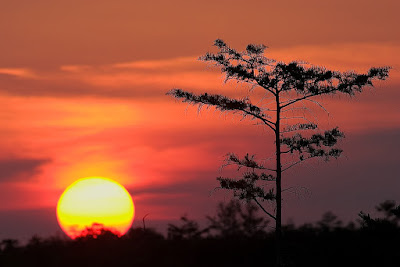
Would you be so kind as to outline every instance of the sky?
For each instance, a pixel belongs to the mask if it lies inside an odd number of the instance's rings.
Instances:
[[[90,176],[108,177],[124,185],[131,194],[136,206],[136,225],[140,225],[141,218],[147,214],[150,225],[161,228],[185,214],[197,220],[214,213],[217,203],[231,199],[231,194],[218,190],[215,177],[235,172],[220,169],[225,155],[231,151],[242,155],[248,152],[262,159],[272,155],[272,137],[267,130],[231,114],[222,114],[212,109],[199,110],[165,95],[170,89],[179,88],[196,92],[215,92],[233,96],[245,96],[250,89],[233,82],[224,84],[224,78],[218,69],[196,59],[212,49],[213,40],[220,38],[241,51],[248,43],[267,44],[266,56],[287,62],[298,60],[342,71],[349,70],[366,71],[373,66],[392,66],[390,78],[354,97],[339,96],[319,99],[329,114],[316,107],[314,114],[322,127],[339,127],[347,136],[340,144],[344,151],[343,158],[330,162],[316,161],[289,171],[283,178],[284,188],[293,187],[295,192],[284,195],[283,210],[284,222],[293,221],[299,223],[317,221],[325,211],[332,211],[345,221],[355,220],[359,211],[373,212],[375,206],[388,198],[400,202],[400,174],[398,153],[400,149],[400,113],[398,101],[400,96],[400,31],[399,2],[395,0],[371,1],[302,1],[176,0],[166,1],[90,0],[71,1],[29,0],[11,1],[0,0],[0,112],[0,238],[26,238],[35,234],[46,236],[60,233],[55,214],[57,201],[64,189],[77,179]]]

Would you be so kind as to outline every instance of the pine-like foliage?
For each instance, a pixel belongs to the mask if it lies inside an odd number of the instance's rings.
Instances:
[[[261,45],[249,44],[244,51],[237,51],[226,44],[223,40],[217,39],[214,44],[219,52],[213,53],[207,53],[199,59],[219,67],[225,75],[225,82],[232,80],[250,85],[252,90],[259,89],[265,91],[265,96],[257,101],[257,105],[252,103],[249,96],[243,99],[235,99],[223,95],[203,93],[197,94],[179,89],[170,90],[167,94],[190,104],[202,106],[211,106],[222,112],[232,112],[257,121],[266,126],[272,131],[275,137],[275,166],[269,167],[255,160],[255,157],[248,154],[241,158],[232,153],[227,155],[227,165],[237,165],[239,170],[244,170],[238,179],[217,177],[221,188],[231,190],[235,197],[249,201],[254,201],[261,207],[263,211],[276,221],[277,240],[279,241],[281,228],[282,173],[286,170],[309,159],[320,158],[327,160],[331,158],[338,158],[343,151],[337,147],[337,141],[345,136],[337,127],[320,133],[316,133],[318,126],[303,115],[299,116],[285,117],[287,113],[298,111],[304,113],[304,103],[315,103],[322,106],[312,98],[319,96],[341,94],[353,96],[367,86],[374,86],[373,82],[377,80],[384,80],[389,76],[390,67],[374,67],[365,73],[357,73],[353,71],[343,72],[336,71],[295,61],[287,63],[281,62],[265,57],[264,53],[267,46]],[[267,211],[261,203],[265,201],[271,201],[275,203],[275,211]],[[278,250],[278,266],[280,261],[279,242],[277,242]],[[263,99],[273,103],[268,105],[264,104]]]

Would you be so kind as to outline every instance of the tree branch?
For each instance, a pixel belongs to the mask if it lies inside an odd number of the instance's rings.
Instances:
[[[311,156],[309,157],[307,157],[292,164],[291,164],[287,167],[282,169],[282,173],[283,172],[303,162],[309,159],[314,158],[316,157]]]
[[[208,94],[206,93],[198,95],[179,89],[173,89],[168,92],[167,95],[171,95],[176,98],[184,100],[181,101],[194,104],[214,106],[218,109],[222,111],[239,111],[243,112],[245,117],[248,115],[256,119],[260,120],[266,125],[274,131],[276,131],[275,126],[274,128],[275,123],[267,119],[268,116],[262,112],[261,108],[252,104],[246,99],[242,100],[232,99],[225,96],[214,94]]]
[[[332,90],[325,92],[317,93],[309,94],[299,98],[289,101],[288,103],[281,106],[279,107],[282,109],[299,101],[304,100],[311,97],[320,95],[325,94],[327,94],[331,92],[332,92],[336,91],[332,89]]]
[[[273,219],[276,220],[276,217],[274,216],[266,210],[264,208],[258,201],[255,197],[254,199],[253,199],[260,208],[268,215]]]

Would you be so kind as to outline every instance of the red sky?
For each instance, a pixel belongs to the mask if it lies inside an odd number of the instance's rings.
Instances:
[[[331,210],[345,220],[355,219],[360,209],[370,213],[376,204],[387,199],[400,200],[400,175],[398,158],[400,130],[399,90],[400,80],[400,19],[397,13],[400,8],[399,1],[236,1],[176,1],[80,1],[3,1],[0,15],[0,153],[0,238],[39,234],[52,234],[56,231],[55,206],[62,190],[76,179],[88,176],[105,176],[120,182],[132,193],[137,209],[137,219],[150,212],[149,220],[173,220],[186,213],[195,219],[214,212],[217,201],[230,199],[229,193],[211,191],[217,184],[215,177],[221,175],[220,167],[227,152],[252,153],[265,157],[270,155],[269,146],[272,141],[267,131],[231,115],[223,115],[211,109],[200,112],[165,95],[169,89],[178,88],[199,92],[204,91],[224,93],[231,96],[245,94],[247,89],[233,83],[223,84],[223,77],[218,70],[196,60],[199,56],[212,49],[213,40],[220,37],[237,49],[243,49],[247,43],[263,43],[269,46],[267,55],[280,61],[301,60],[339,70],[367,71],[370,66],[393,66],[390,79],[354,98],[342,97],[330,98],[322,102],[330,112],[329,116],[318,111],[320,124],[333,127],[339,125],[348,137],[341,143],[345,153],[343,158],[329,163],[315,162],[299,168],[284,177],[286,186],[306,187],[299,195],[287,195],[284,205],[284,218],[297,222],[314,221],[325,211]]]

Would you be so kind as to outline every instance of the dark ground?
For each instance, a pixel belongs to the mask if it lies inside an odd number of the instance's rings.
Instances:
[[[0,244],[0,267],[29,266],[97,266],[169,266],[174,267],[199,266],[274,266],[275,256],[273,231],[265,231],[267,222],[253,213],[252,208],[243,209],[233,202],[225,206],[220,206],[217,215],[209,218],[209,226],[201,230],[196,222],[183,217],[180,225],[170,225],[167,238],[151,229],[133,228],[124,237],[119,237],[111,232],[102,228],[94,229],[89,235],[85,235],[75,240],[70,240],[56,237],[45,239],[33,237],[26,246],[19,246],[16,240],[3,240]],[[384,214],[384,218],[374,219],[362,213],[358,224],[352,223],[345,226],[331,213],[326,213],[319,222],[298,227],[288,225],[283,228],[283,260],[286,266],[328,267],[332,266],[371,266],[396,267],[400,266],[400,206],[396,207],[394,202],[385,202],[376,208]]]

